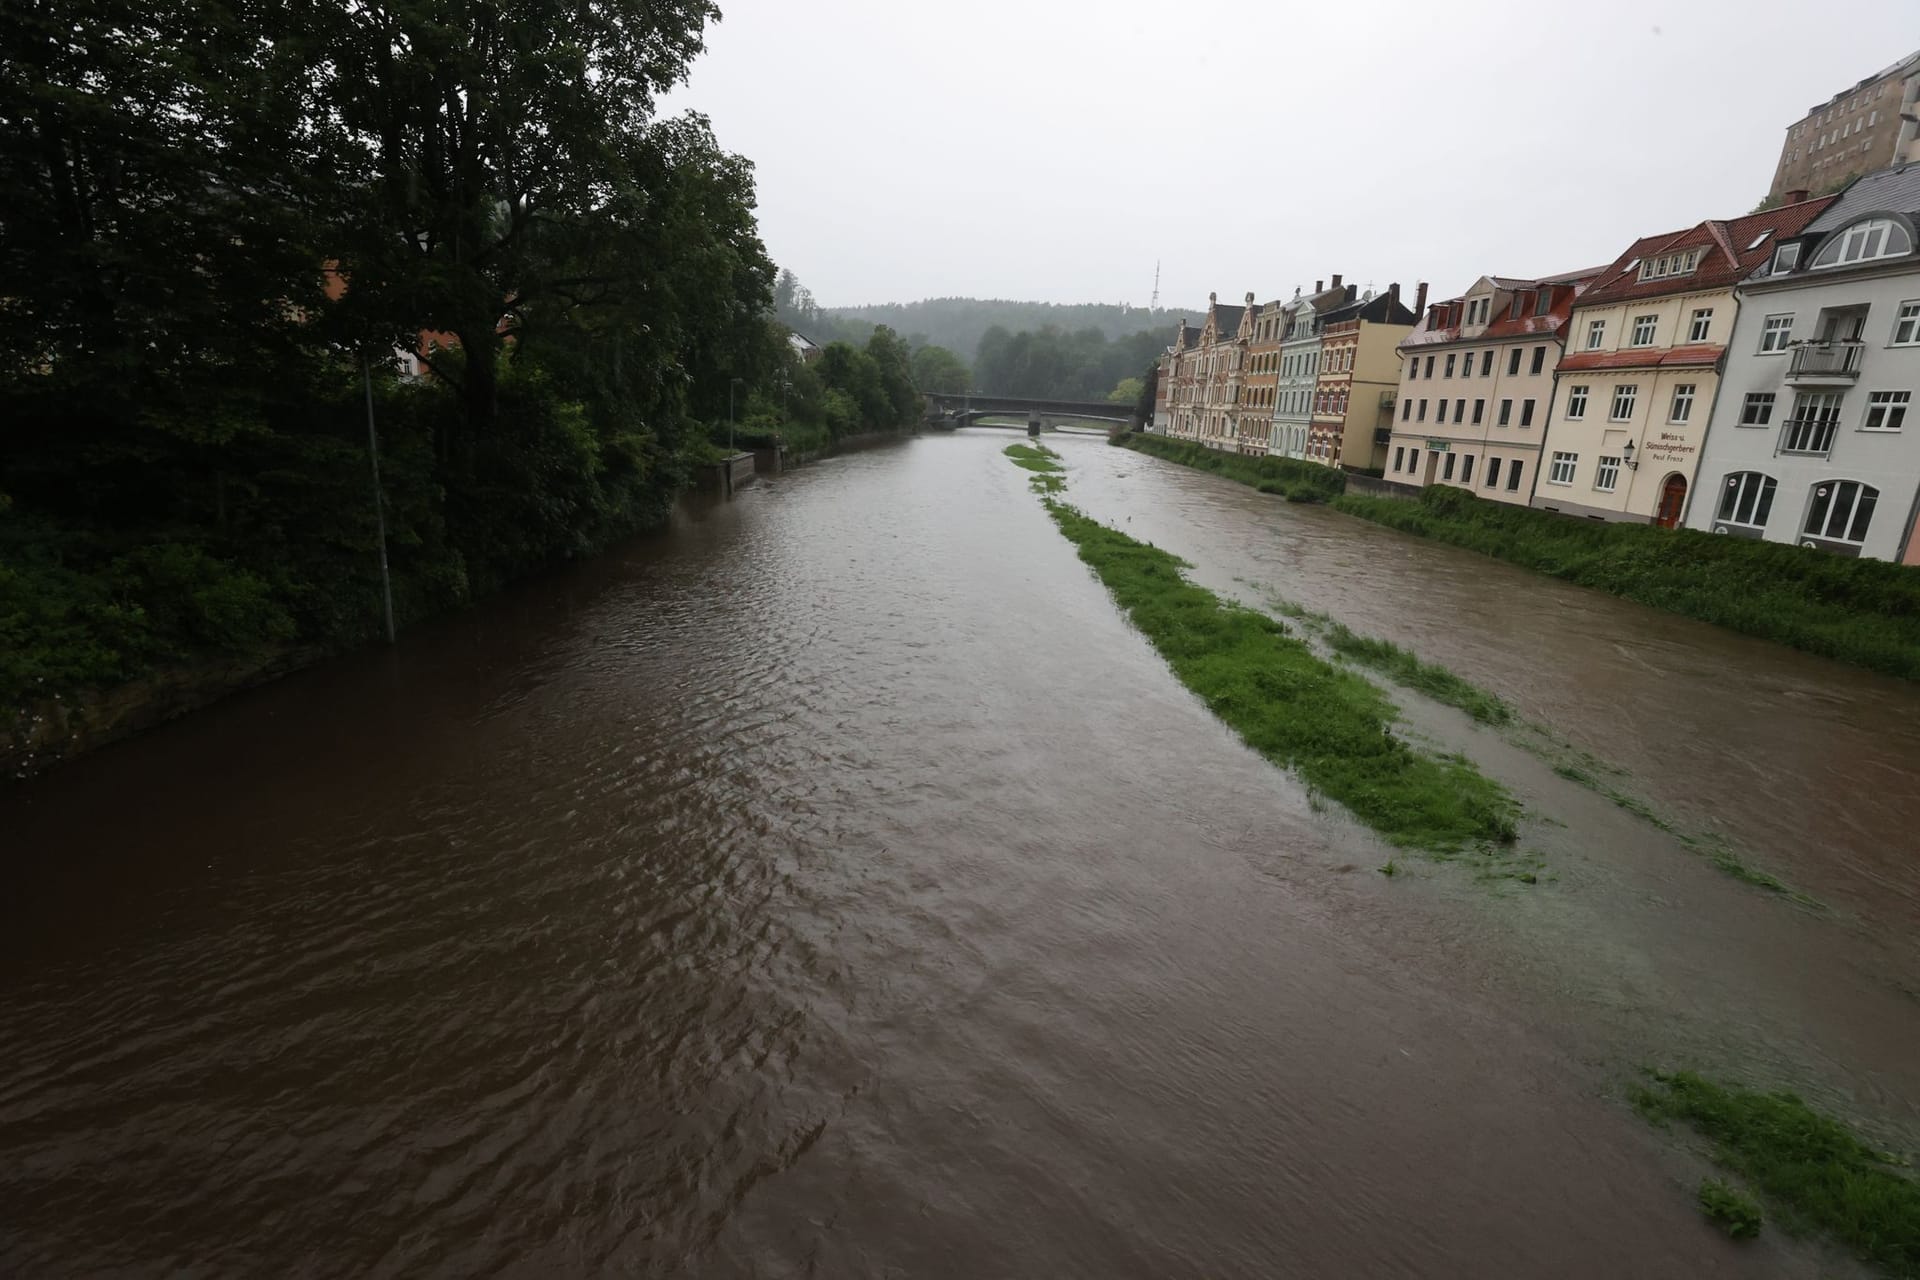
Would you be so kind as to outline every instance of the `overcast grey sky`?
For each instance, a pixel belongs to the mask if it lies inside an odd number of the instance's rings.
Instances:
[[[1627,0],[1602,6],[1496,0],[1313,4],[1244,0],[722,0],[725,12],[687,86],[664,105],[709,113],[722,144],[756,162],[762,232],[772,254],[829,305],[963,295],[1146,304],[1159,259],[1163,305],[1282,296],[1338,271],[1360,284],[1427,279],[1444,298],[1488,272],[1534,276],[1607,263],[1636,236],[1745,212],[1767,191],[1785,129],[1811,106],[1920,46],[1915,0]]]

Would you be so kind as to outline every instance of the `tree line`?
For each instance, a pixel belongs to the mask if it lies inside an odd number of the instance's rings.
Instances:
[[[376,539],[384,516],[400,622],[459,604],[509,578],[658,520],[736,415],[784,401],[806,428],[828,435],[910,422],[912,371],[904,342],[880,332],[808,368],[771,312],[776,274],[757,232],[751,163],[722,149],[702,116],[659,117],[656,98],[684,77],[718,11],[711,0],[532,0],[509,7],[346,0],[212,5],[190,0],[20,0],[0,27],[0,266],[0,706],[131,677],[159,662],[290,644],[340,647],[376,633],[381,615]],[[369,415],[377,428],[384,496],[377,512],[370,483]]]

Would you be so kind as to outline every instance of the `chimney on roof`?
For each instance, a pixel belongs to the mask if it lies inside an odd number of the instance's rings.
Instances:
[[[1809,197],[1810,193],[1808,189],[1801,188],[1790,190],[1784,193],[1783,204],[1795,204],[1806,201]]]
[[[1425,309],[1429,288],[1428,282],[1418,282],[1416,300],[1412,309],[1417,314],[1422,313]]]
[[[1209,297],[1210,305],[1217,304],[1217,292],[1210,292]]]
[[[1255,295],[1252,291],[1248,291],[1245,295],[1245,304],[1249,309],[1253,306],[1255,299]]]
[[[1398,282],[1391,282],[1387,292],[1389,300],[1389,311],[1398,306],[1400,299],[1400,286]]]
[[[1316,280],[1314,294],[1317,295],[1324,292],[1324,280]]]
[[[1334,273],[1331,278],[1331,288],[1336,290],[1340,289],[1342,285],[1343,277],[1341,273]]]

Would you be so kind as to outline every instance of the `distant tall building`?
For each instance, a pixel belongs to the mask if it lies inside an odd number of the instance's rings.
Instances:
[[[1811,108],[1805,117],[1788,128],[1769,195],[1780,198],[1793,191],[1819,192],[1852,177],[1920,158],[1920,120],[1920,52],[1915,52]]]

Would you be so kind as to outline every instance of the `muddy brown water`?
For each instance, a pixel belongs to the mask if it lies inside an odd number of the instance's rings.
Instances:
[[[1607,761],[1675,820],[1718,831],[1827,907],[1795,908],[1729,879],[1658,832],[1452,712],[1403,698],[1413,730],[1473,754],[1521,795],[1550,878],[1524,890],[1415,860],[1407,876],[1375,875],[1388,851],[1247,750],[1186,693],[1118,614],[998,451],[1013,435],[975,430],[829,460],[679,516],[673,528],[367,655],[312,670],[0,794],[0,1272],[28,1275],[1719,1276],[1848,1274],[1844,1259],[1770,1232],[1745,1249],[1718,1238],[1689,1203],[1699,1156],[1636,1120],[1621,1098],[1640,1063],[1692,1064],[1810,1091],[1893,1141],[1915,1124],[1920,1037],[1913,943],[1920,696],[1912,690],[1081,440],[1061,440],[1076,503],[1193,561],[1200,579],[1253,600],[1280,594],[1445,662]]]

